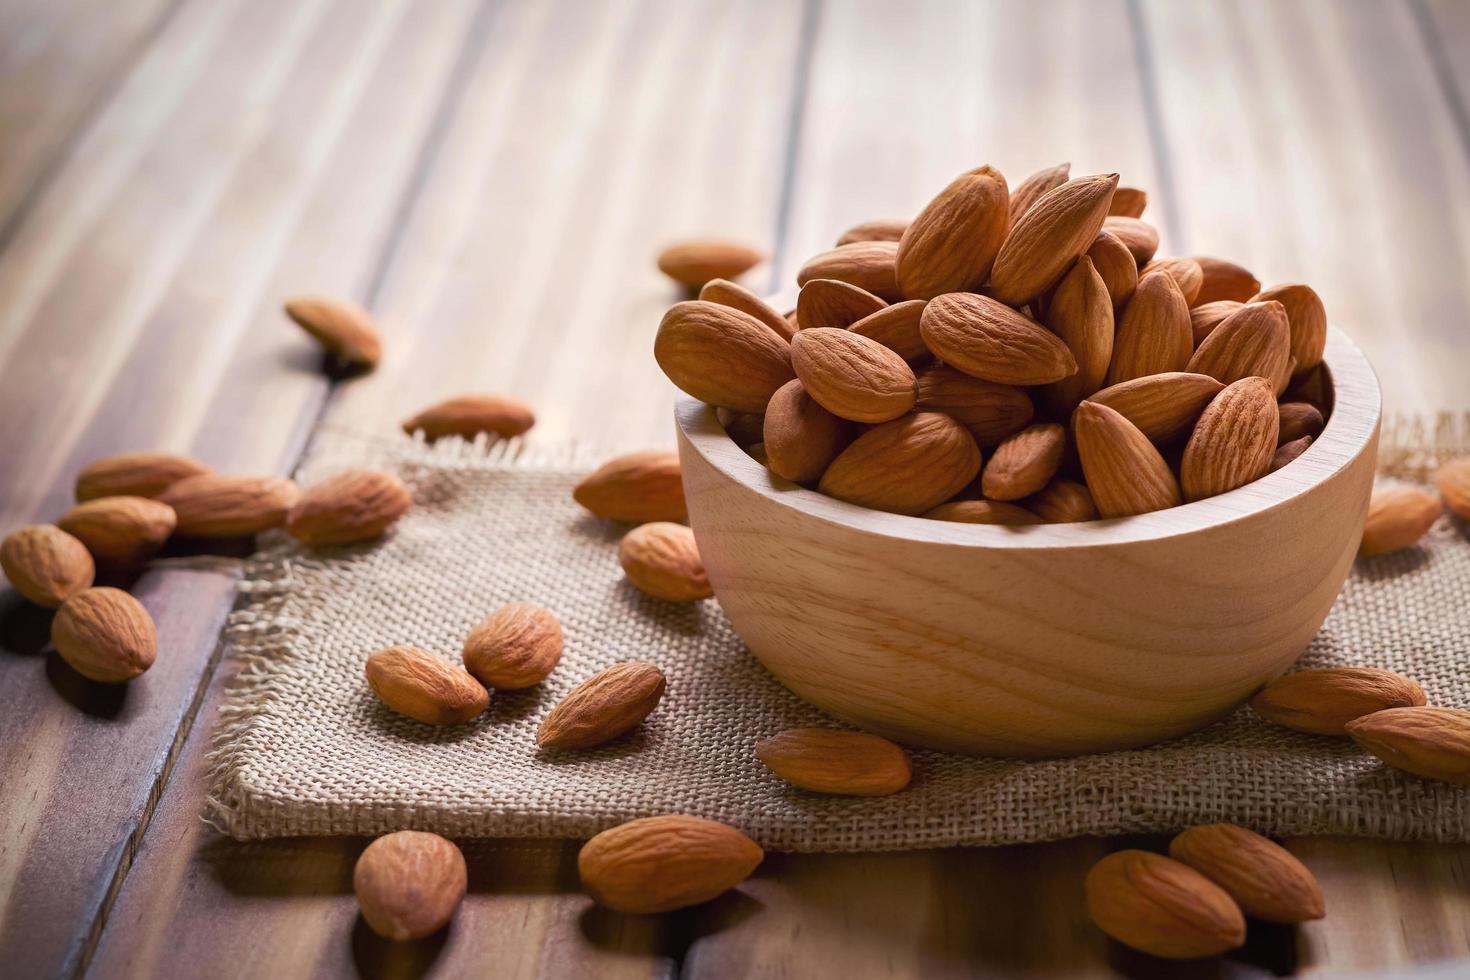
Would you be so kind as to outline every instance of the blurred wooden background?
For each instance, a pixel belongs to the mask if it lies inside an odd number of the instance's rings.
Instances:
[[[1308,281],[1379,368],[1390,413],[1470,410],[1470,4],[1462,0],[923,0],[558,0],[0,0],[0,530],[60,515],[79,467],[96,456],[144,447],[189,451],[227,470],[289,472],[320,424],[390,430],[408,411],[449,392],[498,389],[529,399],[542,418],[533,439],[670,444],[672,391],[650,358],[652,332],[675,292],[651,264],[658,247],[684,235],[722,235],[765,247],[773,258],[747,281],[760,291],[789,282],[801,261],[859,219],[909,215],[958,172],[988,161],[1012,179],[1067,159],[1076,174],[1112,170],[1149,191],[1165,254],[1212,253],[1247,264],[1264,282]],[[1160,964],[1108,945],[1083,919],[1079,883],[1090,861],[1127,840],[873,856],[775,857],[737,894],[671,917],[631,919],[598,911],[577,891],[574,844],[522,842],[471,845],[471,897],[448,934],[396,948],[373,937],[357,917],[349,875],[362,841],[307,840],[238,846],[199,823],[205,742],[229,667],[216,642],[240,573],[232,561],[159,561],[134,586],[161,627],[158,665],[124,691],[88,685],[45,651],[48,617],[0,591],[0,970],[8,976],[387,976],[484,972],[516,976],[1161,974]],[[1242,954],[1189,967],[1202,976],[1369,969],[1470,956],[1470,848],[1306,839],[1290,843],[1326,885],[1330,918],[1299,931],[1261,929]],[[278,304],[300,290],[345,294],[371,307],[385,325],[389,355],[376,375],[335,385]]]

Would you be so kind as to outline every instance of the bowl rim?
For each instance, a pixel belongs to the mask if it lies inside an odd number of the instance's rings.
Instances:
[[[878,511],[829,497],[776,476],[732,441],[710,405],[681,395],[674,410],[680,441],[728,479],[775,504],[830,525],[893,540],[988,548],[1079,548],[1163,540],[1252,518],[1272,511],[1332,479],[1375,444],[1381,417],[1381,394],[1377,377],[1362,351],[1337,327],[1329,327],[1323,361],[1333,382],[1333,408],[1324,430],[1302,455],[1283,468],[1227,493],[1148,514],[1075,523],[1014,526],[967,524]]]

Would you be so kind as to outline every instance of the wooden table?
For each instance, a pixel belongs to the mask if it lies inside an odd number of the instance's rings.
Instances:
[[[679,236],[715,234],[764,245],[773,257],[750,281],[762,289],[789,282],[801,259],[862,218],[909,215],[955,174],[986,161],[1018,179],[1066,158],[1076,174],[1115,169],[1149,192],[1166,253],[1231,256],[1270,281],[1308,280],[1379,367],[1391,411],[1470,410],[1470,110],[1470,6],[1459,0],[1180,3],[1172,0],[690,2],[686,0],[2,0],[0,33],[0,529],[59,515],[86,460],[131,448],[186,450],[230,471],[288,473],[321,424],[388,430],[409,411],[450,392],[499,389],[529,399],[541,415],[534,439],[671,443],[671,390],[650,357],[653,329],[674,292],[651,266],[658,246]],[[1089,863],[1124,840],[865,856],[773,856],[741,891],[678,915],[631,919],[596,910],[577,890],[574,842],[470,843],[471,894],[448,935],[399,947],[376,939],[357,916],[349,875],[362,841],[227,842],[200,823],[206,741],[230,667],[218,641],[240,572],[236,561],[178,558],[157,562],[134,586],[159,623],[161,652],[154,670],[122,691],[87,685],[44,650],[48,616],[0,592],[0,972],[9,976],[454,975],[943,975],[1163,973],[1158,963],[1106,944],[1080,911],[1080,881]],[[1325,883],[1331,916],[1297,932],[1260,930],[1243,954],[1189,968],[1201,974],[1367,969],[1470,955],[1470,848],[1316,839],[1289,842]],[[334,384],[278,305],[300,290],[345,294],[373,308],[387,332],[387,363],[369,378]]]

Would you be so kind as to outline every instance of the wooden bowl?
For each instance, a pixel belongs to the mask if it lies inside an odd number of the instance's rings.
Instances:
[[[948,523],[869,510],[802,488],[773,475],[731,441],[709,407],[687,398],[675,410],[690,521],[717,597],[734,627],[760,661],[796,695],[857,726],[909,744],[994,756],[1045,757],[1141,746],[1198,729],[1222,717],[1295,660],[1317,632],[1354,562],[1374,477],[1380,415],[1379,385],[1363,355],[1340,331],[1332,329],[1325,356],[1335,391],[1334,409],[1321,437],[1295,462],[1247,486],[1207,500],[1136,517],[1066,525],[1010,527]]]

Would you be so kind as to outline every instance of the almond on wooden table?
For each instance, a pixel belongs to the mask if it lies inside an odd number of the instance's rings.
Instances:
[[[1248,377],[1255,376],[1274,380],[1283,377],[1290,359],[1290,333],[1284,307],[1278,302],[1250,302],[1227,316],[1212,329],[1192,355],[1185,369],[1193,373],[1209,375],[1226,384]]]
[[[1110,216],[1103,222],[1102,230],[1113,234],[1125,245],[1134,258],[1137,265],[1141,268],[1151,261],[1159,246],[1159,233],[1153,225],[1139,219],[1123,216]]]
[[[867,733],[819,728],[801,728],[784,731],[756,742],[755,755],[765,767],[791,785],[813,792],[838,795],[883,796],[898,792],[908,785],[912,777],[911,762],[903,749],[886,739]]]
[[[1107,287],[1088,256],[1083,254],[1074,264],[1056,288],[1047,305],[1044,322],[1068,347],[1078,367],[1074,374],[1044,387],[1039,395],[1054,415],[1065,418],[1081,400],[1099,389],[1105,380],[1113,354],[1114,330],[1113,306]]]
[[[287,515],[286,528],[292,536],[308,545],[341,545],[371,540],[380,536],[410,508],[412,500],[409,490],[396,475],[384,471],[362,469],[338,473],[307,488]]]
[[[115,496],[98,498],[79,503],[57,521],[57,526],[80,540],[98,563],[116,566],[130,566],[144,561],[156,554],[173,532],[176,524],[176,516],[172,508],[159,501],[139,496]]]
[[[1193,868],[1218,885],[1233,898],[1245,914],[1270,922],[1293,924],[1324,918],[1325,901],[1318,881],[1301,861],[1280,845],[1248,829],[1228,824],[1212,824],[1189,828],[1175,837],[1169,847],[1170,857]]]
[[[1077,362],[1063,340],[1040,324],[996,299],[970,293],[948,293],[930,300],[920,319],[921,334],[927,347],[948,364],[973,377],[1002,384],[1035,385],[1059,381],[1078,372]]]
[[[1443,512],[1438,496],[1413,487],[1388,487],[1375,490],[1371,497],[1359,551],[1360,557],[1372,557],[1414,546],[1430,529]]]
[[[761,252],[743,244],[715,239],[696,239],[669,245],[658,255],[657,264],[661,272],[681,285],[697,289],[713,279],[735,279],[762,261],[765,257]]]
[[[799,287],[814,279],[833,279],[853,284],[890,302],[904,299],[897,281],[897,265],[898,241],[861,241],[839,246],[809,259],[797,274]]]
[[[1182,501],[1180,487],[1168,465],[1155,447],[1141,431],[1114,409],[1091,401],[1084,401],[1073,414],[1073,431],[1081,464],[1098,513],[1106,519],[1146,513],[1179,505]]]
[[[1251,298],[1250,302],[1280,302],[1289,321],[1290,355],[1296,362],[1295,373],[1301,373],[1317,366],[1321,361],[1325,348],[1327,324],[1325,308],[1319,296],[1311,287],[1304,284],[1282,284],[1263,290]]]
[[[1450,461],[1439,468],[1435,475],[1435,483],[1447,508],[1460,519],[1470,521],[1470,456]]]
[[[1009,225],[1014,226],[1017,220],[1048,192],[1066,183],[1070,175],[1070,163],[1063,163],[1034,173],[1009,193]]]
[[[917,406],[919,410],[946,414],[965,426],[981,448],[993,447],[1010,435],[1025,427],[1034,416],[1035,408],[1030,398],[1022,388],[980,380],[945,364],[935,364],[921,370],[917,375],[918,391]]]
[[[535,414],[525,402],[511,396],[492,394],[469,394],[450,398],[421,410],[401,423],[402,430],[409,435],[421,430],[429,442],[454,435],[471,440],[482,432],[506,438],[522,435],[534,426]]]
[[[909,223],[907,219],[873,219],[853,226],[845,231],[834,244],[838,246],[861,242],[880,241],[899,242]]]
[[[706,902],[735,887],[752,873],[764,858],[763,849],[740,831],[715,821],[685,815],[667,815],[639,819],[605,830],[588,841],[578,854],[578,869],[583,887],[596,903],[615,911],[631,914],[658,914]]]
[[[753,292],[734,282],[724,279],[714,279],[704,285],[699,294],[699,300],[733,308],[749,315],[768,326],[781,338],[788,341],[794,333],[794,328],[787,318],[773,308]]]
[[[1195,256],[1194,261],[1200,266],[1203,276],[1203,282],[1194,302],[1201,305],[1222,301],[1247,302],[1259,292],[1261,287],[1259,280],[1248,270],[1233,262],[1208,256]]]
[[[101,683],[121,683],[141,675],[155,662],[157,650],[156,626],[143,605],[125,591],[109,587],[85,588],[70,596],[62,604],[51,624],[51,642],[62,659],[82,676]]]
[[[640,591],[654,598],[675,602],[689,602],[710,597],[713,593],[692,532],[687,526],[670,522],[650,522],[638,526],[623,536],[619,548],[619,560],[627,579]]]
[[[1112,408],[1133,424],[1153,442],[1164,444],[1188,434],[1204,409],[1225,386],[1207,375],[1184,372],[1165,372],[1137,378],[1110,386],[1092,394],[1087,400]]]
[[[1180,484],[1186,501],[1195,501],[1226,492],[1254,481],[1267,472],[1275,450],[1279,421],[1277,403],[1270,383],[1261,377],[1248,377],[1229,384],[1204,409],[1186,445],[1180,467]]]
[[[1275,679],[1253,697],[1250,704],[1256,713],[1271,723],[1310,734],[1345,735],[1347,723],[1368,714],[1394,707],[1423,706],[1426,702],[1425,693],[1417,683],[1397,673],[1373,667],[1334,667],[1301,670]]]
[[[1119,186],[1115,191],[1109,210],[1109,216],[1123,216],[1135,218],[1140,218],[1147,206],[1147,195],[1145,191],[1134,187]]]
[[[481,683],[467,672],[422,649],[402,645],[379,650],[368,657],[365,667],[366,678],[375,695],[392,711],[429,725],[446,726],[465,723],[480,715],[488,705],[489,695]]]
[[[661,369],[681,390],[710,405],[761,414],[774,391],[795,376],[791,364],[790,345],[759,320],[731,307],[700,301],[675,303],[663,316],[655,339],[654,354]]]
[[[176,533],[187,537],[220,538],[249,536],[282,525],[299,498],[299,491],[294,481],[279,477],[232,476],[208,473],[178,481],[161,493],[158,499],[172,508],[176,515]]]
[[[1153,258],[1140,272],[1140,276],[1156,271],[1165,271],[1173,277],[1188,305],[1194,306],[1203,283],[1203,272],[1198,262],[1189,257]]]
[[[839,454],[822,476],[818,487],[824,494],[862,506],[909,515],[922,514],[954,496],[972,481],[980,470],[981,453],[966,428],[948,416],[931,412],[917,412],[871,428]]]
[[[922,338],[920,324],[923,311],[927,303],[923,300],[909,300],[889,305],[848,326],[851,331],[874,340],[893,351],[912,364],[929,357],[930,353]]]
[[[958,176],[911,221],[899,243],[896,268],[899,288],[906,298],[927,300],[943,293],[978,289],[986,283],[1010,224],[1009,195],[1006,178],[991,167],[983,166]]]
[[[1084,883],[1088,915],[1101,930],[1121,943],[1153,955],[1168,958],[1194,958],[1219,954],[1245,943],[1245,921],[1239,905],[1224,889],[1184,863],[1143,850],[1121,850],[1102,858],[1089,872]]]
[[[1030,510],[1012,503],[981,499],[951,501],[941,504],[922,514],[923,518],[954,523],[1012,526],[1023,526],[1041,524],[1043,520]]]
[[[1099,515],[1090,492],[1085,484],[1063,479],[1054,479],[1041,491],[1023,501],[1021,505],[1047,523],[1071,523],[1095,520]]]
[[[542,721],[537,734],[537,743],[541,748],[571,750],[595,747],[615,739],[636,727],[657,707],[666,689],[665,677],[657,667],[644,662],[623,662],[612,666],[581,683],[564,697]]]
[[[609,460],[581,480],[572,492],[574,500],[597,517],[630,523],[663,522],[681,522],[687,519],[687,507],[683,490],[681,465],[677,453],[664,450],[652,450],[626,454]]]
[[[1115,311],[1120,311],[1131,298],[1136,288],[1139,275],[1138,266],[1132,254],[1118,237],[1106,231],[1101,231],[1086,253],[1107,289]]]
[[[564,640],[561,625],[553,613],[538,604],[523,601],[507,604],[476,625],[465,641],[462,657],[466,670],[487,689],[514,690],[533,686],[546,678],[561,660]]]
[[[1390,766],[1427,779],[1460,784],[1470,784],[1470,712],[1454,708],[1414,706],[1391,708],[1363,716],[1347,724],[1346,730],[1358,745]]]
[[[171,453],[140,452],[117,455],[94,461],[83,468],[76,480],[75,494],[78,502],[112,496],[128,496],[155,497],[174,483],[187,477],[212,472],[210,467],[190,457]]]
[[[838,280],[814,279],[802,286],[798,295],[797,318],[800,331],[821,327],[846,328],[859,320],[887,307],[885,301],[859,287]]]
[[[1273,455],[1268,472],[1274,472],[1289,464],[1302,455],[1311,444],[1314,439],[1310,436],[1304,436],[1295,440],[1283,444],[1278,447]]]
[[[1140,277],[1133,295],[1119,317],[1113,344],[1113,354],[1106,381],[1110,385],[1159,373],[1185,370],[1194,352],[1192,331],[1188,304],[1173,277],[1164,271],[1155,271]]]
[[[1245,303],[1229,300],[1220,300],[1199,304],[1191,308],[1190,315],[1194,346],[1198,348],[1216,327],[1229,316],[1243,307]]]
[[[1054,285],[1077,257],[1087,251],[1103,226],[1118,178],[1115,173],[1077,178],[1048,191],[1018,219],[1007,235],[994,264],[989,287],[992,296],[1002,303],[1018,305],[1032,300]]]
[[[92,585],[95,575],[95,561],[83,542],[55,525],[29,525],[10,532],[0,544],[0,567],[16,592],[31,602],[46,608],[57,608],[69,597]]]
[[[1061,462],[1066,440],[1064,427],[1053,422],[1031,426],[1003,440],[984,465],[980,486],[986,498],[997,501],[1015,501],[1040,491],[1054,476]]]
[[[467,866],[461,850],[451,842],[433,833],[405,830],[381,836],[368,845],[354,866],[353,887],[364,919],[374,932],[389,940],[402,941],[419,939],[437,932],[451,921],[467,891]]]
[[[354,367],[373,368],[381,360],[382,343],[378,329],[371,315],[359,306],[349,301],[319,296],[301,296],[288,299],[284,305],[286,314],[319,344],[325,352]]]
[[[826,410],[810,396],[800,380],[793,380],[777,391],[768,405],[764,420],[763,442],[769,468],[779,476],[796,483],[816,481],[853,437],[856,426]]]
[[[879,423],[894,419],[914,408],[917,392],[916,378],[911,368],[901,356],[876,341],[848,330],[822,327],[801,330],[791,343],[791,363],[807,394],[834,415],[854,422]]]

